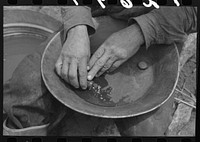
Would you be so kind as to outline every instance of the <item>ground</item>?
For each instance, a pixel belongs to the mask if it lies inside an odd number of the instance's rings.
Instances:
[[[166,135],[169,136],[195,136],[195,132],[196,112],[196,107],[195,109],[196,101],[195,103],[196,97],[196,34],[191,34],[193,35],[190,35],[188,40],[185,44],[184,47],[181,52],[180,57],[180,74],[179,78],[178,83],[175,90],[174,91],[176,98],[177,101],[174,105],[176,106],[176,110],[174,114],[172,122],[169,126],[168,130],[166,131]],[[6,7],[6,9],[27,9],[35,11],[39,11],[42,13],[47,14],[57,19],[58,20],[60,20],[60,13],[55,7],[54,11],[48,7],[41,7],[25,6],[23,7],[20,6],[16,7]],[[100,132],[102,128],[100,126],[98,130],[97,130],[100,135],[105,136],[111,135],[113,136],[118,135],[118,132],[116,132],[116,128],[115,126],[108,122],[109,126],[111,127],[107,127],[107,130],[101,133]],[[179,92],[179,94],[177,90],[178,88]],[[190,98],[188,97],[186,96],[190,96]]]
[[[186,57],[189,58],[182,68],[180,72],[180,74],[177,86],[175,88],[182,91],[176,92],[178,91],[173,92],[176,93],[176,98],[180,99],[193,105],[194,106],[196,105],[194,100],[196,100],[196,54],[194,49],[194,53],[189,55],[185,55],[189,52],[186,52],[184,56],[188,56]],[[192,107],[182,103],[181,104],[178,100],[176,103],[177,108],[173,118],[172,122],[168,129],[168,131],[166,135],[173,136],[195,136],[195,132],[196,114],[196,109]],[[190,97],[194,99],[190,99],[190,98],[185,96],[185,95],[192,96]]]

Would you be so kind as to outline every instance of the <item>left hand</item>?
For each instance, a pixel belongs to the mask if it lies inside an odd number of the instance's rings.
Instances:
[[[59,57],[55,65],[57,73],[60,77],[68,83],[77,88],[81,87],[82,89],[86,89],[87,87],[87,65],[89,60],[90,54],[90,45],[89,38],[87,30],[87,27],[84,25],[78,25],[69,30],[68,33],[66,42],[64,44]]]
[[[122,30],[111,35],[97,50],[93,55],[90,60],[89,63],[89,68],[90,70],[88,74],[88,80],[92,80],[95,76],[97,77],[101,75],[106,71],[109,70],[109,72],[112,72],[136,53],[142,44],[144,44],[144,38],[141,30],[139,26],[140,25],[134,24]]]

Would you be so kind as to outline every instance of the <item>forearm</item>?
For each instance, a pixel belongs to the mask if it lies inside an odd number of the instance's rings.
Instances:
[[[135,18],[131,18],[129,21],[130,24],[135,21],[138,23],[142,31],[144,36],[145,42],[147,48],[152,44],[170,44],[174,42],[182,42],[186,40],[187,36],[187,34],[194,32],[197,30],[197,9],[192,7],[161,7],[160,9],[156,9],[149,13]]]
[[[66,34],[69,36],[76,34],[76,33],[79,34],[83,33],[87,33],[87,26],[85,25],[78,25],[73,28],[69,29],[68,33]],[[77,33],[78,32],[80,33]]]
[[[78,25],[70,29],[69,30],[67,33],[67,40],[69,41],[73,41],[77,42],[79,41],[80,43],[80,40],[88,40],[89,38],[88,32],[87,30],[87,26],[85,25]],[[63,48],[68,48],[68,46],[63,46]]]
[[[64,26],[64,28],[66,33],[71,29],[77,26],[78,25],[84,25],[88,28],[87,29],[89,35],[94,33],[95,31],[95,27],[92,20],[91,11],[89,7],[77,6],[62,6],[61,9],[61,13]]]

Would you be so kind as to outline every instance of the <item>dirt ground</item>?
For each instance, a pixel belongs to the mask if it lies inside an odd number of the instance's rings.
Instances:
[[[166,135],[169,136],[195,136],[196,111],[195,104],[196,106],[196,101],[195,103],[196,97],[196,35],[193,35],[190,40],[186,43],[185,48],[181,53],[180,58],[180,62],[183,64],[180,64],[181,68],[178,83],[174,92],[175,94],[176,92],[176,101],[174,105],[176,106],[176,110],[174,114],[172,122],[169,126],[168,130],[166,131]],[[40,7],[28,7],[30,6],[23,7],[20,6],[16,7],[7,7],[7,9],[27,9],[35,11],[39,11],[43,13],[47,14],[57,19],[58,20],[60,20],[60,15],[59,11],[57,11],[56,7],[54,11],[49,11],[51,10],[47,7],[44,8]],[[116,132],[116,128],[112,125],[111,125],[106,132],[105,132],[100,135],[105,136],[111,135],[113,136],[118,135],[118,132]],[[100,127],[98,131],[102,131]],[[178,91],[175,90],[180,90]]]

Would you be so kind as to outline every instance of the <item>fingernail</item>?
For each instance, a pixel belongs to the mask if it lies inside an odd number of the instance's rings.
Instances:
[[[90,75],[89,74],[87,78],[89,79],[87,80],[92,80],[92,76]]]
[[[90,66],[87,66],[87,70],[90,70]]]

